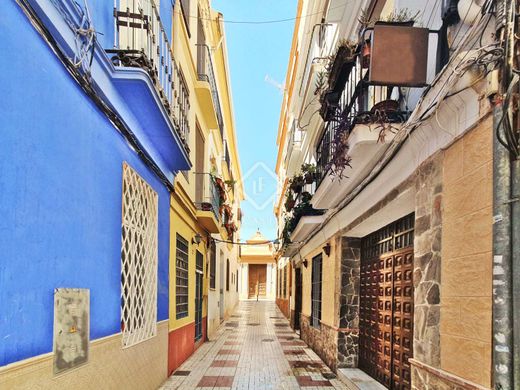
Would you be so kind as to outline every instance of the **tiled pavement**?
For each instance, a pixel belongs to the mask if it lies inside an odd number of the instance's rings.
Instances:
[[[273,302],[261,301],[244,301],[239,303],[235,312],[227,321],[222,324],[213,340],[205,343],[164,383],[162,390],[179,389],[240,389],[257,390],[280,389],[348,389],[345,385],[337,379],[320,359],[290,328],[288,322]]]

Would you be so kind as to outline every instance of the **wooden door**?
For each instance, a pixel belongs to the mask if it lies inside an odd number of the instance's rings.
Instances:
[[[294,321],[294,329],[299,331],[300,327],[300,317],[302,306],[302,277],[301,268],[295,268],[295,294],[294,298],[295,298]]]
[[[414,215],[412,214],[378,231],[363,239],[360,275],[360,306],[359,367],[388,388],[402,390],[410,389],[411,378],[409,360],[412,356],[413,326],[413,241]]]
[[[264,264],[260,265],[254,264],[249,264],[249,298],[257,297],[257,295],[261,297],[266,295],[266,284],[267,266]]]

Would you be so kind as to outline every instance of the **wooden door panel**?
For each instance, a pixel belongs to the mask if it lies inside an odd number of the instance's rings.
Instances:
[[[408,390],[411,386],[411,377],[409,360],[413,355],[413,246],[413,214],[386,227],[364,239],[360,269],[360,308],[359,331],[359,367],[390,389]]]

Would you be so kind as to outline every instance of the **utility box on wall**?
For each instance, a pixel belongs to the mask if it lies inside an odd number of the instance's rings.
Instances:
[[[53,349],[54,358],[53,367],[53,371],[55,375],[62,373],[86,363],[88,361],[89,349],[89,313],[90,309],[89,294],[89,289],[57,288],[54,292],[54,326]]]
[[[370,65],[369,80],[370,84],[392,86],[415,87],[422,87],[426,85],[428,57],[429,29],[414,27],[408,24],[403,23],[377,22],[374,27],[371,42]]]

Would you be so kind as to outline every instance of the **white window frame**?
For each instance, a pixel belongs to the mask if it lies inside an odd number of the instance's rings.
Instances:
[[[127,163],[123,163],[122,209],[122,236],[121,259],[121,327],[123,348],[130,347],[153,337],[157,335],[157,284],[158,262],[158,195],[148,183],[133,169]]]

